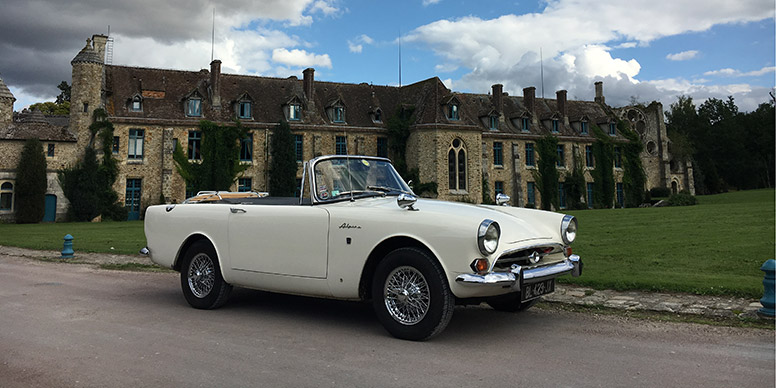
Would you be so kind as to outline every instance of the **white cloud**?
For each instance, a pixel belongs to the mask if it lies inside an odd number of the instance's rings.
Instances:
[[[657,100],[676,90],[691,90],[694,84],[670,87],[638,78],[641,66],[636,59],[612,57],[612,48],[629,48],[644,46],[659,38],[691,32],[704,31],[718,24],[750,22],[772,17],[773,8],[771,0],[744,0],[740,2],[730,2],[726,0],[708,0],[701,9],[693,0],[632,0],[626,8],[620,0],[549,0],[541,13],[518,15],[504,15],[490,20],[472,16],[449,20],[441,20],[421,26],[410,32],[404,39],[409,43],[427,45],[440,58],[438,66],[463,68],[469,71],[459,79],[453,81],[458,89],[480,92],[488,90],[493,83],[502,83],[510,94],[521,94],[523,87],[541,85],[539,49],[543,50],[544,83],[546,90],[567,89],[570,95],[588,99],[594,96],[593,82],[603,79],[608,85],[607,103],[626,105],[632,95],[648,95]]]
[[[436,72],[445,73],[453,72],[459,68],[459,66],[452,64],[447,63],[445,64],[439,64],[435,65],[435,70]]]
[[[427,6],[439,3],[442,0],[423,0],[422,2],[423,6]]]
[[[278,48],[273,50],[272,55],[272,60],[282,64],[297,67],[313,67],[318,66],[320,67],[331,68],[332,66],[331,60],[328,54],[318,55],[297,49],[292,50],[288,50],[284,48]]]
[[[310,9],[311,12],[319,12],[326,16],[334,16],[338,15],[342,12],[341,9],[335,6],[335,1],[316,0],[313,4]]]
[[[689,51],[684,51],[677,53],[671,54],[669,54],[665,57],[669,60],[674,61],[682,61],[689,60],[695,58],[696,58],[699,53],[699,51],[695,50],[687,50]]]
[[[742,72],[738,70],[730,68],[725,68],[717,70],[704,72],[704,75],[709,76],[719,76],[740,77],[761,76],[770,73],[776,72],[776,67],[772,66],[770,67],[764,67],[759,70],[757,70],[746,72]]]
[[[364,34],[363,34],[351,40],[347,41],[350,52],[357,53],[361,53],[363,49],[364,44],[370,45],[374,44],[374,40],[370,37]]]

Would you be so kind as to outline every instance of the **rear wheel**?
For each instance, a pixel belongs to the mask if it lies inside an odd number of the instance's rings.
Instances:
[[[513,293],[491,297],[486,300],[486,303],[494,309],[498,311],[509,312],[519,312],[527,310],[538,302],[540,298],[533,299],[525,302],[521,302],[521,294],[519,293]]]
[[[446,276],[438,263],[425,251],[414,248],[400,248],[389,253],[377,266],[372,285],[373,306],[378,318],[389,333],[398,338],[410,340],[426,340],[442,332],[451,319],[454,307],[454,297],[450,291]]]
[[[207,240],[200,240],[191,245],[185,254],[180,273],[181,285],[185,299],[191,306],[200,309],[214,309],[223,305],[227,300],[232,286],[225,282],[222,276],[216,252],[212,245]]]

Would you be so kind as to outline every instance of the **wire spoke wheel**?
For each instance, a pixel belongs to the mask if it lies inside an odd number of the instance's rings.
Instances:
[[[205,253],[199,253],[192,259],[187,272],[188,285],[192,293],[198,298],[203,298],[209,295],[213,288],[215,281],[215,277],[214,264],[211,258]]]
[[[431,295],[428,283],[422,273],[410,266],[401,266],[393,270],[388,276],[385,283],[383,295],[386,308],[392,318],[404,325],[413,325],[423,320],[429,310],[431,299]]]

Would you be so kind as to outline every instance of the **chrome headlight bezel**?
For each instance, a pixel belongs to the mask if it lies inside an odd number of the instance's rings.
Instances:
[[[575,217],[570,215],[565,215],[561,223],[560,231],[561,237],[564,243],[568,245],[574,242],[576,238],[577,228],[577,221]]]
[[[500,227],[497,222],[489,219],[485,219],[481,223],[478,228],[477,241],[479,250],[483,255],[488,256],[496,252],[500,238]]]

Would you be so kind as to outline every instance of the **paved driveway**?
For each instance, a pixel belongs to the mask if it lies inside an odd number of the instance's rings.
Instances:
[[[389,338],[366,304],[312,299],[238,289],[224,309],[204,311],[188,308],[181,294],[176,273],[140,273],[98,270],[86,265],[51,263],[0,255],[0,387],[71,387],[82,386],[109,387],[176,386],[358,387],[549,386],[700,386],[735,386],[766,387],[774,385],[774,331],[738,329],[687,324],[657,323],[625,318],[536,309],[517,316],[482,308],[457,308],[452,321],[444,333],[430,342],[416,343]]]

